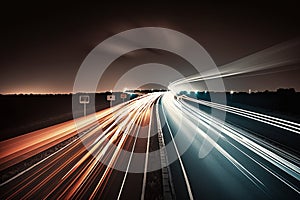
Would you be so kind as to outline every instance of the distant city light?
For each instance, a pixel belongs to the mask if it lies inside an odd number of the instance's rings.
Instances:
[[[231,89],[230,94],[233,94],[235,92],[232,90]]]

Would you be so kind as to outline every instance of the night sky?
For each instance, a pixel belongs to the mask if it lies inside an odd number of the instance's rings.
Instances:
[[[40,4],[17,3],[2,6],[1,17],[1,54],[0,93],[67,93],[72,92],[73,84],[76,74],[83,60],[94,47],[107,38],[119,32],[134,28],[148,26],[158,26],[173,29],[186,34],[198,41],[208,52],[218,66],[220,66],[279,43],[299,37],[300,33],[299,7],[293,2],[285,1],[281,4],[273,2],[267,3],[252,3],[192,4],[187,2],[182,4],[154,2],[150,4],[141,1],[140,3],[122,4],[115,2],[111,3],[87,4],[59,4],[46,3]],[[150,62],[161,62],[171,65],[177,65],[178,69],[183,61],[166,52],[155,52],[147,50],[142,50],[133,56],[121,58],[111,68],[107,73],[108,80],[115,79],[135,65]],[[237,90],[246,90],[250,87],[259,90],[274,90],[279,87],[293,87],[300,92],[300,66],[293,70],[269,75],[266,78],[251,82],[251,86],[245,82],[241,83],[237,80],[232,80],[228,87]],[[107,85],[99,89],[105,91],[112,87],[107,79]],[[234,87],[235,83],[240,87]]]

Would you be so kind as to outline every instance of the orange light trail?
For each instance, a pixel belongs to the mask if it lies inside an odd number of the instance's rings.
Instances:
[[[84,196],[86,191],[90,191],[89,198],[98,198],[102,193],[108,183],[113,171],[112,167],[118,162],[127,162],[120,155],[124,145],[133,145],[133,140],[131,136],[137,136],[140,126],[148,124],[150,119],[149,118],[153,104],[160,95],[146,95],[120,105],[98,112],[93,116],[89,116],[76,119],[76,123],[72,120],[1,142],[0,170],[4,170],[13,165],[33,156],[70,138],[82,132],[80,136],[64,147],[14,177],[3,183],[0,186],[6,188],[1,196],[5,199],[28,199],[33,197],[44,199],[51,198],[60,199],[79,198]],[[11,185],[12,179],[23,178],[16,184]],[[103,164],[99,159],[109,164],[107,165]],[[92,186],[94,190],[86,190]],[[133,153],[134,148],[131,148]]]

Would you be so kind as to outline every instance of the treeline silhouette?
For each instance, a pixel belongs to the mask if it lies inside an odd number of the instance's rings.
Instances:
[[[13,94],[11,95],[0,95],[0,102],[2,119],[0,125],[0,141],[7,139],[26,133],[43,128],[65,121],[73,119],[72,106],[72,94]],[[97,111],[110,107],[110,103],[106,99],[107,95],[112,94],[109,92],[104,93],[96,93],[92,99],[93,95],[88,93],[81,93],[75,94],[75,99],[78,99],[78,104],[79,104],[79,95],[90,95],[90,101],[94,101],[95,109]],[[119,103],[123,101],[120,98],[120,93],[114,93],[116,100],[114,103]],[[92,113],[91,104],[87,104],[87,114]],[[138,95],[128,95],[126,101],[136,97]],[[83,105],[78,105],[82,107],[82,110],[79,110],[79,116],[83,116]]]
[[[294,88],[290,88],[286,89],[284,88],[280,88],[275,91],[269,91],[267,90],[263,92],[253,92],[249,93],[243,92],[233,92],[235,93],[226,92],[227,105],[236,106],[247,108],[251,107],[259,109],[265,109],[279,113],[289,116],[290,115],[300,116],[300,93],[296,92]],[[198,93],[192,92],[183,91],[179,93],[182,94],[204,100],[211,101],[210,94],[214,93],[214,98],[217,99],[218,95],[222,95],[225,93],[211,92],[196,92]]]
[[[39,129],[43,128],[65,121],[73,119],[72,108],[72,94],[15,94],[11,95],[0,95],[0,97],[2,120],[0,126],[0,141]],[[261,109],[265,109],[271,112],[278,113],[299,121],[300,115],[300,108],[299,104],[300,100],[300,93],[291,88],[289,89],[280,88],[275,92],[269,91],[248,93],[242,92],[226,93],[227,105],[235,106],[256,111],[260,111]],[[110,106],[110,102],[105,98],[112,93],[108,92],[95,94],[95,99],[91,98],[90,101],[94,102],[96,112]],[[183,91],[179,93],[196,98],[210,101],[210,95],[214,92],[193,92]],[[167,91],[165,90],[134,90],[129,92],[146,93]],[[114,92],[116,99],[113,105],[121,103],[124,101],[120,97],[121,92]],[[138,96],[137,94],[128,94],[126,100],[132,99]],[[87,93],[79,93],[75,94],[79,100],[80,95],[88,95],[92,97],[94,95]],[[92,108],[89,106],[93,104],[87,104],[87,114],[91,113]],[[214,93],[215,96],[224,94],[218,93]],[[80,114],[79,115],[83,116],[83,108]]]

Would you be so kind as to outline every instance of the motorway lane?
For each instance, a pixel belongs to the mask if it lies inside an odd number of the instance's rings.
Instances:
[[[183,126],[194,121],[194,126],[192,123],[188,128],[184,127],[176,134],[182,134],[186,137],[190,136],[194,138],[190,146],[181,157],[188,177],[188,182],[192,189],[193,198],[198,199],[219,199],[225,197],[231,199],[269,199],[267,198],[280,199],[285,198],[294,199],[299,197],[299,166],[292,166],[296,171],[290,170],[281,163],[271,162],[265,158],[270,155],[263,150],[260,155],[248,146],[235,138],[230,133],[239,130],[226,123],[230,128],[226,130],[221,129],[225,126],[213,127],[219,132],[220,136],[216,143],[212,140],[213,147],[208,155],[203,158],[199,158],[199,150],[204,140],[204,137],[207,137],[204,123],[210,127],[214,126],[214,121],[207,118],[202,119],[202,124],[198,122],[205,113],[200,110],[193,109],[186,111],[182,111],[186,107],[181,101],[177,101],[171,96],[162,100],[161,114],[168,122],[170,129],[164,128],[164,136],[167,142],[171,142],[170,133],[175,137],[178,127],[178,122],[174,117],[174,113],[184,112],[183,117],[188,121],[183,121]],[[181,166],[175,162],[171,167],[173,176],[175,174],[174,184],[176,195],[182,198],[187,198],[186,190],[182,190],[187,184],[183,178]],[[175,112],[169,106],[179,104],[178,108]],[[184,142],[181,140],[175,140],[177,146]],[[241,133],[239,136],[246,140]],[[181,177],[177,177],[181,171]],[[285,163],[290,160],[284,160]],[[198,134],[191,134],[196,132]]]
[[[95,117],[98,121],[91,117],[86,118],[84,117],[76,119],[77,124],[75,125],[74,121],[72,120],[49,127],[39,130],[7,140],[0,142],[0,153],[1,151],[0,160],[0,170],[3,170],[32,156],[44,151],[49,148],[58,144],[62,142],[68,138],[72,137],[78,133],[89,129],[98,123],[102,123],[113,112],[120,107],[117,107],[112,109],[108,109],[98,112]]]
[[[117,170],[113,170],[111,177],[110,184],[103,189],[103,194],[100,196],[104,199],[110,198],[111,199],[139,199],[141,196],[143,177],[142,173],[138,174],[134,174],[126,172],[122,172]],[[141,127],[145,127],[150,121],[149,111],[153,109],[153,105],[148,105],[150,106],[145,108],[143,114],[140,119],[136,124],[135,128],[132,132],[128,137],[129,138],[124,145],[123,149],[131,153],[131,154],[121,154],[119,159],[116,164],[118,166],[122,166],[123,169],[129,168],[132,164],[134,157],[132,154],[133,152],[145,152],[146,148],[146,144],[145,139],[141,139],[139,138],[142,131],[146,131]],[[143,163],[140,163],[142,168]],[[120,172],[122,175],[120,177]]]
[[[50,198],[54,199],[65,198],[97,198],[118,196],[120,189],[119,185],[115,184],[115,179],[123,180],[126,173],[114,170],[100,162],[97,158],[102,158],[108,163],[113,166],[117,161],[127,163],[126,159],[120,157],[120,153],[119,149],[131,149],[136,138],[131,136],[139,133],[139,126],[149,123],[149,111],[153,109],[153,103],[160,95],[146,96],[123,105],[119,110],[114,110],[114,114],[110,113],[99,120],[103,119],[99,126],[89,127],[90,130],[83,134],[77,139],[57,152],[41,161],[34,166],[21,173],[12,179],[1,184],[1,199],[7,199]],[[137,146],[140,150],[145,149],[145,142],[137,141]],[[140,191],[134,190],[129,192],[135,194],[139,198],[141,197],[142,183]],[[138,181],[143,182],[143,173]],[[131,180],[129,176],[127,181],[131,181],[135,182],[135,179]],[[125,187],[125,194],[129,193]],[[90,151],[86,150],[87,145]]]
[[[202,110],[196,109],[183,100],[177,100],[169,93],[165,93],[158,103],[158,113],[155,112],[156,102],[162,93],[141,96],[125,104],[119,105],[97,114],[97,123],[88,117],[81,120],[81,137],[75,140],[63,148],[6,182],[0,184],[1,190],[1,199],[10,199],[47,198],[56,199],[65,198],[144,199],[150,198],[149,194],[156,186],[151,184],[152,178],[161,176],[161,170],[145,173],[130,173],[136,164],[146,170],[154,161],[136,161],[133,152],[149,152],[156,148],[152,141],[157,141],[157,130],[162,128],[164,141],[168,145],[167,152],[168,160],[176,159],[170,166],[172,182],[177,199],[218,199],[222,198],[241,199],[295,198],[299,197],[299,158],[256,137],[251,133],[259,132],[260,128],[253,127],[243,128],[244,121],[250,120],[240,116],[234,123],[222,123]],[[18,152],[17,160],[22,160],[22,155],[26,155],[28,146],[31,152],[42,147],[47,138],[51,141],[59,140],[74,132],[74,124],[64,125],[64,131],[56,129],[58,137],[54,140],[48,128],[41,142],[34,133],[29,134],[25,141],[29,142],[22,144],[22,149],[9,144],[1,143],[7,147],[6,159]],[[199,152],[204,141],[208,142],[212,147],[206,146],[208,155]],[[122,166],[125,171],[119,171],[107,166]],[[14,139],[12,143],[16,145],[22,140]],[[185,152],[184,147],[187,141],[189,146]],[[157,127],[157,118],[162,127]],[[209,127],[213,133],[205,132]],[[30,142],[31,138],[35,138],[35,143]],[[121,149],[127,150],[126,154],[122,153]],[[99,162],[99,158],[107,164]],[[228,117],[228,122],[234,118]],[[179,129],[180,122],[183,126]]]
[[[169,167],[171,171],[172,181],[172,182],[175,192],[176,199],[189,199],[189,196],[187,188],[188,183],[185,181],[181,166],[179,160],[176,159],[174,162],[170,163]],[[162,101],[161,99],[158,103],[158,111],[159,119],[161,123],[163,135],[164,141],[165,139],[165,143],[170,148],[166,148],[167,156],[171,161],[170,155],[176,155],[176,152],[172,138],[166,122],[166,118],[164,116],[162,109]]]
[[[296,154],[300,155],[300,147],[298,143],[299,139],[300,131],[300,124],[296,122],[286,120],[255,112],[229,106],[217,104],[212,102],[208,102],[203,100],[196,100],[192,98],[188,97],[181,98],[187,103],[192,102],[197,102],[196,107],[210,114],[211,110],[210,104],[216,110],[224,114],[226,110],[226,122],[227,122],[243,129],[246,130],[252,134],[264,139],[280,147],[288,150]],[[215,117],[219,117],[216,114]],[[191,104],[194,106],[196,104]]]

